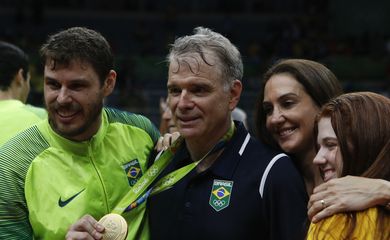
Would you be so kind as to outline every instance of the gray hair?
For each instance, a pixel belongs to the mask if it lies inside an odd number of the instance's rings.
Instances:
[[[243,74],[243,65],[240,52],[238,50],[227,38],[218,33],[213,31],[210,29],[202,27],[195,27],[193,35],[186,36],[178,38],[175,41],[171,46],[167,59],[168,63],[175,61],[178,63],[179,69],[176,71],[179,71],[181,62],[188,65],[192,73],[198,73],[200,64],[198,58],[193,58],[197,63],[198,70],[193,69],[191,65],[181,57],[188,57],[188,54],[192,54],[194,53],[198,54],[203,62],[210,66],[214,66],[206,58],[206,53],[213,53],[217,57],[219,61],[218,65],[222,75],[221,77],[226,81],[226,85],[230,86],[234,80],[242,80]]]

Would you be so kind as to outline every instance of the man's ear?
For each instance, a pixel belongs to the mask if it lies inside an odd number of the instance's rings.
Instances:
[[[240,80],[234,80],[232,85],[230,89],[230,94],[229,109],[232,111],[237,105],[240,99],[241,94],[242,90],[242,84]]]
[[[17,84],[18,86],[22,85],[22,86],[26,84],[26,81],[29,79],[25,79],[24,74],[23,76],[24,71],[21,67],[15,75],[14,78],[13,82],[14,80],[16,85]]]
[[[116,83],[116,77],[117,75],[115,71],[111,69],[105,80],[103,88],[104,92],[104,96],[106,97],[110,95],[113,91]]]
[[[23,102],[26,102],[30,88],[30,78],[29,73],[26,74],[27,78],[24,77],[24,71],[21,67],[14,76],[14,77],[10,85],[10,87],[8,91],[12,94],[12,98],[17,99]]]

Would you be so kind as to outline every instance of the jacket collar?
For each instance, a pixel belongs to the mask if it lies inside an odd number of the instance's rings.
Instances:
[[[71,152],[77,155],[85,156],[91,154],[93,150],[97,148],[103,141],[106,134],[109,123],[108,122],[107,115],[103,107],[102,112],[102,118],[101,116],[102,121],[98,131],[91,139],[85,141],[79,142],[70,140],[63,137],[56,133],[51,127],[48,121],[48,119],[38,124],[38,127],[44,135],[48,140],[48,141],[52,147],[65,150],[63,151]]]
[[[222,153],[209,169],[208,169],[200,175],[209,174],[214,175],[222,179],[231,179],[234,174],[236,168],[241,159],[242,152],[245,148],[247,141],[246,139],[250,137],[249,133],[241,122],[235,121],[236,130],[232,138],[227,143]],[[186,165],[190,163],[190,158],[188,150],[183,143],[183,148],[179,149],[174,158],[173,163],[176,166],[175,169],[179,168]],[[193,170],[193,172],[189,174],[195,174]]]

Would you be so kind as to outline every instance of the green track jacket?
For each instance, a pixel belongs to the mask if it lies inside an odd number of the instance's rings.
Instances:
[[[82,142],[74,142],[60,136],[53,131],[46,120],[22,132],[3,145],[0,149],[0,239],[63,239],[69,227],[84,215],[89,214],[98,220],[103,216],[111,212],[116,205],[142,175],[146,170],[149,156],[159,136],[159,132],[149,120],[142,116],[108,108],[104,108],[102,112],[102,123],[100,129],[90,140]],[[148,229],[145,211],[145,203],[132,211],[123,215],[127,221],[129,226],[128,239],[148,239]]]
[[[0,100],[0,146],[10,139],[11,137],[33,125],[46,118],[47,116],[46,110],[42,108],[35,107],[31,105],[25,104],[18,100],[14,99],[9,99],[7,100]]]

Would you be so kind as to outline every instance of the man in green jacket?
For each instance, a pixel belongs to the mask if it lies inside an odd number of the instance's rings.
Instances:
[[[0,146],[19,132],[38,122],[46,117],[46,111],[42,108],[35,107],[31,105],[25,104],[30,90],[30,83],[29,62],[27,54],[17,46],[6,42],[0,41],[0,125],[2,126],[0,129]]]
[[[40,50],[44,65],[44,93],[45,103],[48,113],[48,120],[34,125],[3,145],[0,150],[0,239],[101,239],[105,229],[97,220],[114,211],[124,196],[144,173],[148,165],[149,156],[159,136],[159,132],[150,120],[140,115],[103,107],[104,98],[112,93],[116,80],[116,73],[113,69],[113,57],[109,44],[100,33],[86,28],[74,27],[50,36]],[[148,237],[145,213],[145,203],[135,209],[122,215],[129,226],[127,239],[144,239]]]

